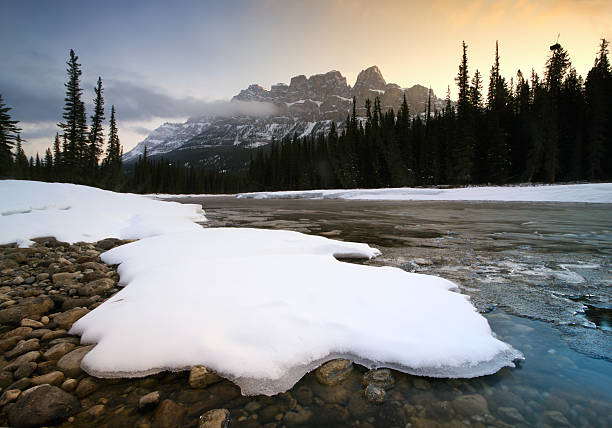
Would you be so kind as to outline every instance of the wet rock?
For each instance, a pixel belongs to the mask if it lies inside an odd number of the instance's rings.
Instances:
[[[15,370],[14,375],[15,379],[20,379],[25,377],[29,377],[36,369],[37,367],[37,363],[33,362],[29,362],[21,365]]]
[[[244,410],[245,410],[250,413],[253,413],[260,409],[262,406],[259,402],[255,401],[251,401],[244,406]]]
[[[149,393],[141,397],[138,404],[139,409],[144,410],[154,407],[158,405],[160,400],[160,395],[159,391],[155,391],[150,393]]]
[[[75,390],[76,396],[81,399],[86,397],[90,395],[97,390],[99,386],[97,382],[90,377],[86,377],[80,381],[78,385]]]
[[[80,403],[75,397],[67,393],[56,387],[48,385],[41,385],[29,389],[23,392],[19,397],[14,405],[8,410],[8,418],[10,425],[20,427],[32,427],[53,424],[64,420],[77,412],[80,408]]]
[[[198,423],[198,428],[228,428],[230,425],[230,412],[226,409],[214,409],[207,412],[200,416]]]
[[[173,400],[165,399],[157,408],[154,415],[153,428],[174,428],[182,425],[184,414],[184,410],[182,406],[177,404]]]
[[[516,408],[510,407],[498,407],[496,411],[500,418],[506,422],[515,424],[518,423],[526,424],[527,423],[523,416]]]
[[[438,420],[443,419],[450,419],[453,414],[453,409],[451,403],[447,401],[437,401],[435,402],[431,402],[427,407],[427,414],[426,412],[427,417]]]
[[[309,423],[314,426],[337,426],[348,420],[349,416],[349,410],[344,406],[327,403],[317,408]]]
[[[0,407],[5,405],[16,400],[18,398],[22,391],[18,389],[12,389],[4,391],[0,397]]]
[[[42,341],[51,341],[53,340],[67,335],[67,331],[63,329],[58,329],[60,330],[55,330],[45,333],[41,338]],[[54,347],[55,343],[53,344],[49,343]]]
[[[48,333],[52,331],[51,330],[44,328],[39,328],[35,330],[33,330],[29,335],[28,333],[27,338],[34,338],[41,339],[42,337],[43,336]]]
[[[3,353],[10,349],[12,349],[21,339],[18,337],[10,337],[0,341],[0,353]]]
[[[357,419],[365,419],[370,416],[375,415],[378,410],[378,406],[370,403],[366,401],[364,395],[362,391],[357,391],[351,395],[348,405],[348,408],[352,416]]]
[[[189,383],[190,387],[195,388],[205,388],[210,385],[220,382],[222,378],[209,370],[204,366],[199,365],[192,367],[189,376]]]
[[[482,395],[476,394],[472,394],[470,395],[465,395],[457,397],[452,403],[453,404],[453,408],[457,414],[463,417],[470,417],[476,415],[483,415],[489,413],[486,399]]]
[[[54,305],[53,300],[47,297],[26,297],[19,302],[18,304],[2,310],[0,310],[0,324],[19,324],[22,318],[30,318],[42,315],[53,309]]]
[[[57,315],[54,319],[54,322],[61,328],[69,329],[72,325],[76,321],[89,312],[89,310],[85,308],[78,308],[78,307],[69,310]]]
[[[364,391],[364,396],[366,401],[370,403],[376,404],[380,404],[384,403],[387,397],[386,390],[373,384],[369,384]]]
[[[391,388],[394,384],[395,380],[391,373],[390,369],[377,369],[375,370],[371,370],[365,373],[362,378],[362,386],[366,387],[371,384],[372,384],[380,388],[387,389]]]
[[[549,410],[551,411],[546,411],[542,413],[541,420],[542,422],[552,427],[570,427],[571,425],[567,418],[559,411],[553,410]]]
[[[68,377],[78,377],[82,372],[80,365],[82,360],[87,353],[92,349],[93,349],[94,345],[91,345],[78,348],[72,351],[65,355],[58,361],[57,366]]]
[[[14,381],[13,375],[11,372],[7,371],[3,370],[5,371],[0,371],[0,388],[5,388],[9,385]]]
[[[64,391],[68,392],[72,392],[77,387],[78,383],[79,382],[75,379],[71,378],[66,380],[62,383],[61,387]]]
[[[423,391],[427,391],[431,389],[431,385],[430,384],[426,379],[418,377],[413,378],[413,383],[415,388]]]
[[[80,296],[84,296],[88,297],[101,294],[113,288],[115,283],[112,279],[108,278],[102,278],[90,282],[83,286],[78,289],[78,293]]]
[[[5,353],[5,357],[8,359],[12,359],[18,356],[28,352],[37,350],[41,347],[38,339],[32,339],[19,342],[12,350]]]
[[[312,404],[313,398],[313,394],[311,389],[305,386],[301,386],[294,391],[293,394],[299,403],[300,404],[304,406],[309,406]]]
[[[283,422],[289,426],[294,425],[302,425],[308,423],[312,416],[312,411],[303,408],[303,407],[298,405],[294,411],[286,412],[283,418]]]
[[[43,354],[44,358],[48,360],[58,360],[66,354],[74,349],[75,345],[68,342],[58,343],[58,344],[54,345]]]
[[[333,386],[338,385],[349,377],[353,370],[353,365],[351,361],[344,359],[335,359],[325,363],[316,370],[316,378],[322,385]]]
[[[102,404],[98,404],[91,407],[91,408],[87,410],[87,414],[91,417],[95,419],[101,417],[105,410],[105,406]]]
[[[34,377],[31,380],[32,384],[37,385],[48,384],[56,386],[61,384],[64,380],[64,374],[59,371],[52,371],[46,374]]]
[[[5,333],[4,337],[8,339],[9,338],[15,338],[22,339],[24,338],[33,331],[33,328],[29,327],[18,327],[6,333]]]
[[[18,389],[23,391],[24,390],[28,389],[31,385],[31,380],[28,378],[21,378],[7,387],[7,389]]]
[[[380,408],[376,422],[376,426],[393,427],[402,427],[406,426],[407,419],[402,405],[400,402],[394,401],[386,401]]]

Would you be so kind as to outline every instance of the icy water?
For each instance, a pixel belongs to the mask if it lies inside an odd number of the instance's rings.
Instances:
[[[562,204],[451,202],[377,202],[319,200],[244,200],[228,197],[178,199],[185,203],[202,203],[209,220],[204,227],[232,226],[289,229],[344,240],[364,242],[381,249],[383,255],[366,264],[396,266],[409,271],[433,274],[455,281],[486,317],[497,336],[523,352],[526,358],[518,367],[475,379],[437,379],[418,377],[392,371],[393,383],[383,404],[369,404],[364,398],[363,376],[368,370],[357,364],[348,379],[335,386],[320,385],[313,371],[302,378],[290,391],[274,396],[242,396],[237,386],[226,380],[203,389],[189,388],[188,372],[162,373],[137,380],[99,380],[101,388],[83,400],[87,409],[96,403],[104,403],[107,409],[97,418],[85,412],[64,426],[150,427],[163,426],[198,427],[198,417],[210,409],[225,408],[230,411],[232,428],[333,427],[387,428],[392,427],[612,427],[612,206],[595,204]],[[153,391],[177,404],[172,422],[162,410],[138,411],[139,398]],[[372,298],[385,299],[377,293],[373,283]],[[432,316],[442,316],[433,306]]]
[[[350,390],[346,399],[331,403],[348,406],[348,416],[341,424],[350,425],[369,422],[375,425],[391,426],[389,403],[402,407],[404,416],[396,421],[414,424],[468,422],[491,424],[569,426],[612,426],[612,245],[612,206],[604,204],[376,201],[298,200],[247,200],[230,197],[184,198],[179,202],[203,204],[209,221],[206,227],[226,226],[288,229],[340,239],[367,243],[380,249],[383,255],[366,264],[396,266],[408,271],[433,274],[455,281],[485,316],[498,337],[522,351],[526,358],[517,369],[505,369],[495,375],[471,380],[425,380],[395,373],[401,379],[389,393],[389,402],[379,409],[369,410],[362,414],[351,407]],[[439,410],[462,394],[478,394],[486,398],[490,415],[466,420],[458,411]],[[320,387],[307,375],[292,391],[304,387],[316,392]],[[355,381],[354,390],[360,390],[359,382]],[[320,405],[329,405],[323,397]]]

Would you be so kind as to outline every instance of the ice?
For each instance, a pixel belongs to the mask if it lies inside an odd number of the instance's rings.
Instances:
[[[337,261],[336,257],[375,257],[379,251],[364,244],[337,241],[296,232],[242,228],[203,228],[196,231],[160,235],[115,248],[101,255],[105,263],[118,264],[123,289],[74,324],[71,333],[80,334],[84,343],[98,343],[81,365],[89,374],[102,377],[135,377],[167,370],[179,370],[203,364],[237,383],[245,394],[275,394],[289,389],[308,371],[330,358],[347,357],[371,367],[390,367],[414,374],[439,377],[473,377],[492,373],[513,363],[522,354],[495,338],[486,320],[474,308],[467,297],[457,292],[455,284],[439,277],[409,273],[397,268],[368,266]]]
[[[138,195],[116,193],[85,186],[63,183],[48,183],[14,180],[1,180],[0,185],[0,244],[17,242],[19,246],[30,246],[32,237],[55,236],[58,240],[72,243],[81,241],[92,242],[106,238],[135,239],[171,232],[194,231],[201,228],[194,222],[206,220],[200,206],[160,201]]]
[[[597,203],[612,203],[612,183],[596,183],[596,184],[513,186],[496,187],[494,186],[470,187],[450,189],[426,188],[395,188],[373,189],[327,190],[264,192],[238,194],[238,198],[266,199],[270,198],[305,199],[341,199],[364,200],[433,200],[450,201],[454,200],[473,201],[505,201],[528,202],[574,202]]]

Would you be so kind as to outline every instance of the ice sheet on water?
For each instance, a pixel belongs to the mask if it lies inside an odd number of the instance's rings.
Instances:
[[[83,342],[98,344],[83,360],[83,368],[92,375],[107,377],[141,376],[164,370],[179,370],[201,363],[235,381],[245,394],[273,394],[289,389],[306,372],[333,356],[346,356],[370,366],[387,366],[422,375],[448,377],[471,377],[493,373],[522,356],[519,352],[495,338],[486,320],[474,308],[467,297],[456,292],[455,283],[434,276],[408,273],[396,268],[367,266],[340,262],[333,256],[372,258],[380,252],[364,244],[337,241],[296,232],[253,229],[212,228],[186,233],[169,234],[145,239],[113,249],[102,256],[105,263],[118,264],[124,289],[74,324],[72,333],[81,334]]]
[[[59,240],[72,243],[80,241],[92,242],[106,238],[134,239],[171,232],[194,230],[201,228],[194,221],[205,221],[204,213],[199,205],[192,205],[158,201],[138,195],[116,193],[90,187],[64,183],[49,183],[15,180],[1,180],[0,188],[0,244],[16,242],[21,246],[28,246],[32,244],[31,238],[53,236]]]

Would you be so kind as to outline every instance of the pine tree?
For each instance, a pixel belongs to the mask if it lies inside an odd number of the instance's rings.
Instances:
[[[22,141],[19,134],[17,134],[15,150],[14,176],[19,179],[27,179],[29,175],[29,162],[27,157],[22,147]]]
[[[103,164],[106,177],[110,187],[114,189],[118,186],[121,173],[122,157],[123,150],[120,143],[115,115],[115,106],[112,105],[111,110],[111,114],[109,126],[109,135],[106,154]],[[146,146],[145,148],[145,165],[146,163]]]
[[[0,93],[0,177],[8,174],[12,167],[13,161],[12,149],[18,139],[18,133],[22,131],[17,125],[19,121],[12,120],[9,112],[11,108],[5,105]]]
[[[586,159],[586,179],[612,178],[612,72],[608,56],[608,40],[602,39],[593,68],[589,71],[585,84],[585,93],[588,110],[586,130],[588,136]]]
[[[97,169],[100,156],[102,152],[102,147],[104,143],[103,129],[102,128],[104,119],[104,104],[102,82],[101,76],[99,77],[94,91],[96,96],[94,100],[94,113],[91,117],[91,122],[88,146],[88,169]]]
[[[63,116],[64,122],[57,124],[62,130],[65,141],[64,149],[62,155],[62,163],[66,170],[67,175],[70,181],[78,180],[82,171],[77,171],[83,167],[83,160],[88,158],[86,156],[87,150],[86,135],[87,131],[85,105],[81,99],[82,91],[80,84],[80,77],[82,73],[78,59],[73,50],[70,50],[70,57],[66,64],[67,64],[68,81],[65,85],[66,91],[64,111]]]
[[[60,145],[60,138],[58,133],[56,133],[53,146],[53,166],[56,172],[56,174],[58,174],[62,164],[62,151]]]

